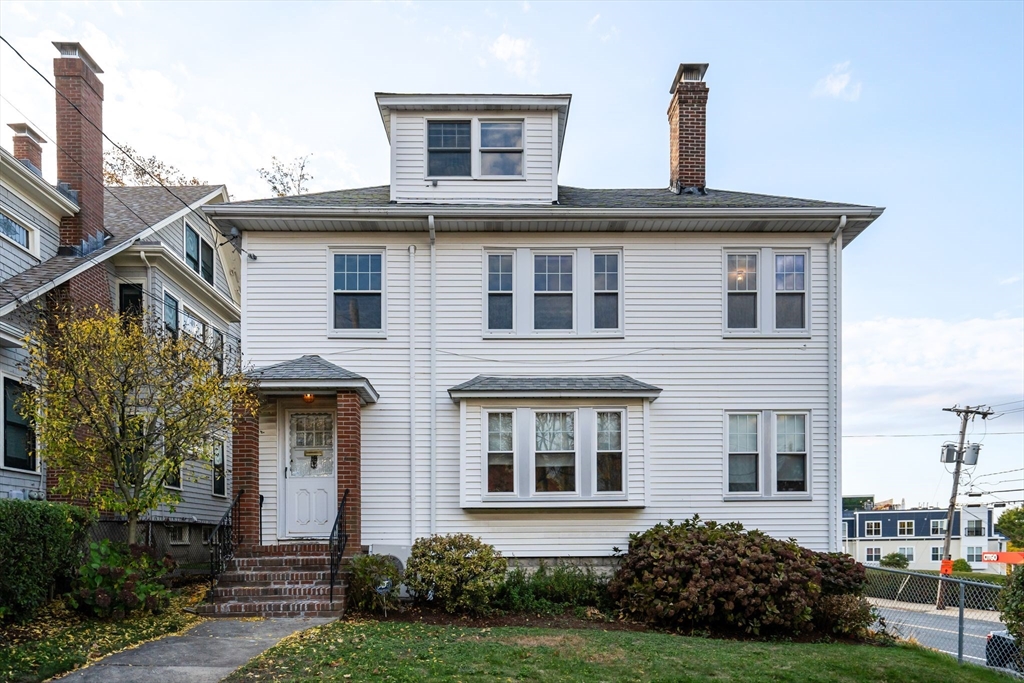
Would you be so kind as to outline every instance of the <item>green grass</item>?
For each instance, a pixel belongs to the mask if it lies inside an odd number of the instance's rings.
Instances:
[[[397,622],[336,622],[297,634],[261,655],[225,680],[231,683],[261,681],[461,681],[465,683],[491,681],[635,681],[751,683],[762,681],[804,683],[829,682],[851,683],[874,682],[931,683],[936,681],[979,682],[1006,682],[1008,678],[976,666],[960,666],[948,656],[910,646],[884,647],[832,643],[808,644],[720,640],[677,636],[653,632],[548,629],[509,627],[479,628],[427,625]]]
[[[172,597],[170,607],[159,615],[137,613],[120,621],[89,618],[70,610],[59,599],[48,605],[29,623],[0,626],[0,682],[25,683],[40,681],[72,670],[110,654],[159,637],[180,632],[204,619],[198,616],[184,612],[182,608],[199,603],[204,592],[204,587],[189,587]]]

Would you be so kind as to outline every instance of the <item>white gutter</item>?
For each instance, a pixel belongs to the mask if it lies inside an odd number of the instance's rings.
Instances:
[[[152,271],[152,267],[148,259],[144,250],[140,250],[139,255],[142,261],[145,265],[146,273],[146,290],[155,309],[157,306],[157,302],[161,301],[161,297],[157,297],[155,294],[155,289],[153,285]],[[161,318],[163,315],[163,311],[160,311]]]
[[[409,457],[410,479],[410,545],[414,543],[416,539],[416,456],[417,452],[416,435],[416,359],[415,355],[416,341],[415,282],[416,249],[415,245],[410,245],[408,250],[409,256],[409,391],[409,438],[410,442]]]
[[[829,550],[834,552],[838,550],[839,524],[842,524],[841,515],[841,406],[840,383],[841,379],[840,326],[840,263],[842,247],[842,232],[847,223],[847,216],[843,214],[827,245],[828,287],[828,396],[829,400],[828,433],[828,516]]]
[[[437,317],[436,304],[436,253],[434,215],[428,215],[428,225],[430,240],[430,302],[429,306],[430,318],[429,398],[430,402],[430,529],[431,536],[436,533],[437,502],[437,470],[436,453],[437,439],[436,416],[436,356],[436,321]]]

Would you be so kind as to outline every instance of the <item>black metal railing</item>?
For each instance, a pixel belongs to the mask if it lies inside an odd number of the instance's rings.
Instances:
[[[240,507],[240,501],[245,491],[244,487],[238,493],[227,511],[211,532],[209,540],[210,546],[210,577],[211,583],[225,569],[227,562],[231,560],[234,554],[235,548],[240,542],[240,534],[236,523]]]
[[[333,594],[342,559],[348,540],[348,535],[345,524],[345,513],[346,505],[350,489],[346,489],[339,505],[338,510],[330,536],[329,541],[330,563],[330,601],[333,602]]]

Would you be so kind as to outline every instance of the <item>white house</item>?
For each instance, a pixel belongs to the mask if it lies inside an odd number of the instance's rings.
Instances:
[[[732,519],[819,550],[840,550],[840,350],[842,250],[882,213],[882,208],[709,189],[705,184],[706,64],[682,64],[670,86],[670,179],[664,188],[584,189],[557,184],[571,98],[567,95],[436,95],[377,93],[376,99],[391,148],[391,185],[203,207],[207,216],[242,249],[241,296],[243,353],[261,379],[265,403],[257,426],[239,426],[235,436],[234,490],[244,490],[237,520],[250,556],[299,555],[326,541],[337,521],[348,534],[348,553],[362,547],[403,557],[417,537],[468,531],[515,558],[607,558],[634,533],[671,518]],[[336,516],[345,491],[344,524]]]

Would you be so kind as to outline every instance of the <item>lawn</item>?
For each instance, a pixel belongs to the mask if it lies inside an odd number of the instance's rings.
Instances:
[[[197,604],[205,593],[205,586],[192,586],[179,591],[172,597],[170,607],[159,615],[136,614],[120,621],[88,618],[68,609],[60,599],[50,603],[28,624],[0,626],[0,682],[25,683],[40,681],[72,670],[107,655],[162,636],[180,632],[200,622],[202,618],[184,611],[184,608]]]
[[[864,645],[737,641],[688,637],[653,632],[526,628],[516,627],[481,628],[369,621],[339,621],[297,634],[261,655],[226,679],[230,683],[257,681],[533,681],[656,681],[745,683],[766,681],[802,683],[827,682],[871,682],[932,683],[940,681],[1007,683],[1007,677],[975,666],[960,667],[950,657],[911,646],[881,647]]]

